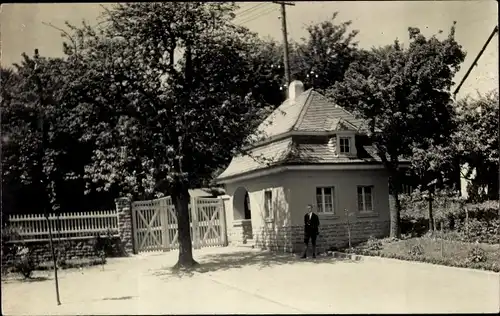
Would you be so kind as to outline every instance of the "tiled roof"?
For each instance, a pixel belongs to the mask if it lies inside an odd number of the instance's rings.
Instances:
[[[330,131],[335,129],[332,123],[339,120],[343,120],[348,122],[358,130],[364,127],[363,120],[356,118],[355,116],[339,106],[338,106],[316,91],[312,90],[309,94],[305,104],[304,103],[302,114],[293,129],[297,131]]]
[[[366,132],[364,121],[359,119],[352,114],[332,102],[314,90],[310,89],[297,96],[294,102],[287,100],[272,113],[258,128],[254,136],[267,139],[288,133],[292,131],[303,132],[318,132],[333,131],[345,128],[361,132]],[[266,168],[274,165],[288,163],[361,163],[380,162],[371,146],[357,146],[357,157],[340,157],[336,155],[332,143],[327,140],[314,144],[306,142],[294,142],[291,136],[280,140],[276,140],[265,145],[261,145],[252,149],[250,155],[242,155],[234,157],[227,168],[217,179],[223,179]]]
[[[292,102],[288,99],[284,102],[275,110],[261,123],[257,129],[257,134],[261,137],[267,138],[279,135],[291,131],[297,122],[304,106],[313,90],[309,89],[296,97],[295,102]]]
[[[281,105],[267,118],[261,123],[257,129],[257,134],[259,139],[277,136],[292,131],[328,131],[335,130],[335,123],[341,120],[352,125],[354,129],[364,131],[365,126],[363,120],[356,118],[355,116],[312,89],[310,89],[297,96],[293,103],[288,99]]]
[[[314,164],[319,163],[355,163],[378,162],[382,162],[376,155],[372,155],[372,146],[363,146],[359,148],[356,157],[340,156],[335,153],[335,149],[329,144],[298,144],[296,148],[294,155],[289,158],[288,162],[305,163],[310,163]]]
[[[225,178],[230,177],[248,172],[266,168],[270,166],[275,165],[285,160],[289,153],[292,147],[292,139],[288,138],[283,140],[268,144],[251,150],[251,154],[233,157],[229,165],[226,169],[218,178]]]

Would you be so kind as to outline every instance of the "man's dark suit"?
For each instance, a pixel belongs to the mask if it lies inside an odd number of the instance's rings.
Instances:
[[[304,242],[307,248],[307,246],[310,238],[313,248],[314,249],[316,245],[316,240],[317,236],[319,233],[319,220],[318,216],[314,213],[311,214],[307,213],[304,217]]]

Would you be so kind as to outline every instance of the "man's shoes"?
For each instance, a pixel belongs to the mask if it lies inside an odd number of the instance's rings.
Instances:
[[[314,254],[313,253],[312,258],[316,258],[316,254]]]
[[[300,257],[302,259],[303,259],[307,258],[306,254],[305,254]]]

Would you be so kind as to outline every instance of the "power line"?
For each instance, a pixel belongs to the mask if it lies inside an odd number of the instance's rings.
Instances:
[[[254,12],[248,16],[244,17],[245,18],[240,18],[238,23],[246,23],[259,17],[267,14],[270,12],[270,8],[262,7],[261,10]],[[274,9],[273,7],[272,9]]]
[[[267,5],[269,3],[261,3],[256,5],[255,5],[240,12],[237,12],[236,14],[238,18],[243,17],[241,16],[247,15],[252,12],[256,10],[260,7],[260,8]]]
[[[262,12],[261,12],[258,14],[254,15],[251,17],[243,21],[237,22],[240,24],[244,24],[255,20],[261,17],[268,15],[268,14],[277,10],[277,8],[271,8],[266,11]]]

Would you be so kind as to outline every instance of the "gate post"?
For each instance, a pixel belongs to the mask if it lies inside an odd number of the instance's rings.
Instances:
[[[133,232],[135,229],[133,226],[133,219],[131,205],[131,199],[128,197],[123,197],[115,199],[116,208],[118,215],[118,222],[120,238],[123,249],[126,254],[137,253],[137,248],[133,246],[136,242],[134,239]]]
[[[220,206],[219,205],[220,218],[221,226],[220,224],[221,229],[221,233],[222,243],[224,246],[228,246],[227,230],[226,213],[225,204],[225,200],[228,200],[230,197],[226,195],[222,196],[217,197],[219,198]]]
[[[192,235],[193,245],[195,249],[200,248],[200,241],[198,219],[198,206],[197,202],[196,197],[191,197],[190,201],[191,211],[191,219],[192,231]]]
[[[162,241],[162,245],[163,251],[169,251],[170,249],[168,233],[169,234],[168,226],[169,218],[169,206],[167,202],[167,198],[164,197],[159,200],[159,212],[161,225]]]

